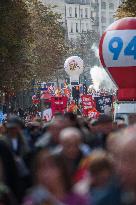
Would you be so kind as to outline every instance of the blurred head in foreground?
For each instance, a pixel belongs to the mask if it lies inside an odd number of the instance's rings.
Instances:
[[[44,150],[42,150],[38,155],[36,161],[36,175],[37,183],[38,185],[42,185],[44,187],[58,198],[60,197],[58,196],[56,196],[60,194],[60,192],[69,192],[71,188],[71,182],[70,177],[67,171],[67,168],[65,162],[61,156],[59,155],[52,154]]]
[[[123,187],[133,191],[136,193],[136,125],[135,125],[115,133],[109,137],[108,146],[109,150],[111,153],[115,167],[117,173],[120,177]]]
[[[80,131],[76,128],[70,127],[71,128],[67,128],[61,131],[60,136],[60,142],[63,148],[63,154],[69,159],[76,159],[79,154],[80,150],[80,147],[79,149],[81,142],[81,135]]]
[[[90,166],[89,168],[91,176],[91,186],[97,187],[101,187],[105,186],[109,182],[111,177],[113,173],[112,168],[112,164],[108,156],[107,157],[107,153],[101,150],[93,151],[91,155]]]

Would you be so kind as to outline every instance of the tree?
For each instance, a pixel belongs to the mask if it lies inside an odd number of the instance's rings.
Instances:
[[[117,10],[116,15],[115,15],[118,19],[126,17],[136,17],[136,0],[124,0]]]
[[[66,50],[65,45],[64,32],[65,32],[62,26],[59,21],[60,15],[53,13],[51,9],[45,6],[37,0],[0,0],[0,13],[1,11],[0,20],[0,65],[1,69],[0,78],[0,90],[7,91],[12,89],[16,91],[21,89],[24,87],[28,87],[33,79],[38,80],[44,80],[48,79],[53,72],[60,67],[60,63],[63,56]]]
[[[33,64],[36,76],[36,78],[40,80],[44,80],[44,81],[51,78],[52,74],[54,73],[56,69],[60,69],[62,67],[61,62],[62,64],[62,59],[66,52],[65,41],[65,31],[61,24],[59,20],[60,20],[61,16],[59,14],[55,13],[49,8],[44,5],[38,1],[34,0],[36,1],[28,1],[32,3],[30,4],[29,5],[29,10],[31,18],[32,19],[31,26],[33,33],[34,40],[32,45],[31,46],[31,57]]]
[[[18,88],[24,83],[25,78],[29,79],[30,70],[29,69],[28,62],[28,58],[26,54],[26,50],[27,48],[25,44],[29,39],[28,35],[30,27],[29,26],[29,22],[28,13],[26,7],[26,6],[23,1],[19,0],[18,1],[12,0],[1,0],[0,3],[0,14],[1,12],[0,19],[0,65],[1,69],[0,76],[0,90],[10,90]]]

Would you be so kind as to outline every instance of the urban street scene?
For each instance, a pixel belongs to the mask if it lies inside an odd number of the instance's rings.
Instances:
[[[136,0],[0,0],[0,205],[136,205]]]

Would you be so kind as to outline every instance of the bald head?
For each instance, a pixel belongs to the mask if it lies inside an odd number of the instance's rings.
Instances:
[[[76,140],[81,140],[81,132],[77,129],[72,127],[68,127],[70,128],[63,129],[60,134],[60,140],[63,141],[70,140],[74,138]]]
[[[63,153],[67,158],[71,158],[72,159],[76,158],[79,153],[80,150],[79,147],[81,143],[81,133],[78,129],[71,127],[72,128],[67,128],[61,131],[60,136],[60,144],[62,145],[63,149]]]
[[[132,189],[135,191],[136,191],[136,125],[135,125],[121,131],[114,135],[114,136],[112,139],[111,143],[114,143],[110,146],[112,147],[111,152],[112,150],[113,154],[115,165],[117,172],[120,176],[122,182],[125,187]]]

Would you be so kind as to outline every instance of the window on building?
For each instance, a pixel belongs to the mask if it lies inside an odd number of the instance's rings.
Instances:
[[[77,19],[77,8],[75,8],[75,16]]]
[[[76,31],[78,34],[78,23],[76,23]]]
[[[95,8],[95,3],[91,2],[91,7],[94,8]]]
[[[84,4],[90,4],[90,0],[81,0],[81,3]]]
[[[86,8],[85,11],[85,17],[88,18],[88,8]]]
[[[90,0],[86,0],[86,4],[90,4]]]
[[[90,24],[86,23],[86,31],[90,30],[89,29],[89,25]]]
[[[102,16],[102,21],[100,22],[105,23],[106,23],[106,17]]]
[[[92,0],[91,3],[91,7],[96,10],[97,8],[98,10],[99,6],[98,0],[94,1],[96,0]]]
[[[69,16],[72,17],[72,7],[69,7]]]
[[[81,23],[81,31],[84,32],[84,23]]]
[[[80,17],[83,18],[83,9],[81,9],[80,12]]]
[[[114,10],[114,4],[112,3],[109,4],[109,9],[112,10]]]
[[[71,33],[73,33],[73,23],[71,23]]]
[[[102,2],[101,7],[103,8],[101,9],[106,9],[106,2]]]

